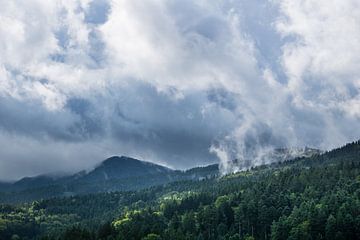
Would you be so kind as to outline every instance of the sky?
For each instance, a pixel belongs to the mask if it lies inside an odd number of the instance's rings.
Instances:
[[[360,0],[222,0],[50,0],[0,0],[0,180],[10,180],[51,172],[73,172],[90,168],[111,155],[125,155],[180,169],[217,162],[225,164],[232,159],[249,159],[256,165],[263,154],[274,148],[307,146],[327,150],[360,138]]]

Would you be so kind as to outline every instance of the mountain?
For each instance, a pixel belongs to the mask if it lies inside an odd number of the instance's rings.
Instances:
[[[109,158],[104,161],[98,166],[93,170],[84,176],[83,176],[82,180],[89,181],[106,181],[110,179],[122,179],[150,175],[165,174],[163,175],[171,174],[174,170],[155,164],[149,162],[141,161],[133,158],[122,156],[123,157],[114,156]]]
[[[179,177],[180,171],[176,171],[169,168],[148,162],[138,160],[133,158],[122,156],[120,157],[114,156],[107,159],[102,162],[92,170],[88,172],[82,171],[72,175],[59,176],[53,175],[41,175],[33,177],[25,177],[12,184],[8,183],[4,183],[0,184],[0,191],[5,192],[19,192],[29,190],[39,190],[44,191],[44,188],[50,188],[55,186],[64,190],[60,191],[65,195],[82,193],[101,192],[121,190],[130,190],[145,187],[168,182]]]
[[[201,180],[215,177],[219,175],[219,164],[213,164],[207,166],[191,168],[191,169],[185,171],[183,174],[189,178],[193,180]]]
[[[156,164],[124,156],[113,156],[103,161],[92,170],[88,172],[82,171],[72,175],[59,176],[53,175],[42,175],[34,177],[26,177],[14,183],[4,183],[0,184],[0,202],[22,202],[53,197],[74,196],[72,195],[105,192],[138,190],[150,187],[178,181],[191,180],[202,180],[219,176],[219,163],[201,167],[197,167],[184,171],[175,170]],[[299,157],[310,157],[321,152],[315,149],[305,148],[303,149],[276,149],[268,158],[270,159],[269,163],[287,161]],[[235,159],[232,163],[236,167],[239,163]]]
[[[18,191],[26,189],[33,188],[35,185],[37,188],[47,186],[55,183],[56,181],[56,179],[50,176],[46,175],[39,175],[41,176],[31,177],[26,177],[21,179],[13,184],[12,185],[12,189]]]
[[[11,186],[12,188],[12,184],[7,182],[0,182],[0,190],[4,191],[8,190]]]
[[[23,202],[53,197],[71,196],[81,194],[104,192],[122,191],[137,190],[181,180],[200,180],[219,175],[218,165],[216,164],[205,167],[199,167],[184,171],[175,170],[156,164],[124,156],[113,156],[103,161],[92,170],[88,172],[82,171],[72,175],[62,176],[46,175],[42,175],[34,177],[26,177],[14,183],[0,183],[0,202]]]
[[[182,172],[160,167],[161,175],[181,174],[181,179],[195,179],[183,181],[175,181],[135,191],[106,192],[91,194],[79,194],[70,197],[45,199],[26,204],[0,204],[0,239],[34,239],[62,240],[75,239],[79,240],[100,239],[226,239],[360,239],[360,140],[331,151],[255,167],[244,171],[216,177],[212,177],[212,172],[218,172],[218,164],[195,168]],[[149,167],[147,174],[143,171],[148,182],[153,181],[148,177],[154,175],[158,167],[140,161],[115,157],[112,161],[107,160],[88,173],[82,172],[75,177],[80,180],[87,175],[94,176],[94,184],[111,182],[110,177],[120,185],[125,180],[135,181],[143,178],[142,173],[134,178],[118,173],[126,168],[134,174],[138,174],[138,168]],[[27,198],[35,191],[27,190]],[[112,175],[111,168],[118,168]],[[109,178],[104,178],[103,173],[107,174]],[[49,195],[54,193],[48,190]]]

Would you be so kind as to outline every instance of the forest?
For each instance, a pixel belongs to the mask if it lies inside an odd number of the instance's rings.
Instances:
[[[214,176],[198,180],[183,180],[133,191],[119,191],[52,198],[23,203],[0,204],[0,240],[26,239],[55,240],[161,240],[169,239],[176,240],[218,240],[287,239],[291,240],[330,239],[360,239],[360,140],[331,151],[305,158],[299,158],[289,161],[256,167],[245,171],[221,176]]]

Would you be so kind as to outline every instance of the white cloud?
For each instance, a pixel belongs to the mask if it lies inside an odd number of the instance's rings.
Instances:
[[[44,161],[38,142],[51,140],[50,150],[58,148],[71,153],[78,149],[80,153],[100,138],[112,146],[110,151],[98,151],[104,154],[115,153],[120,144],[122,152],[179,167],[189,166],[192,162],[203,163],[212,158],[209,149],[226,163],[230,158],[253,159],[253,164],[262,164],[262,154],[277,146],[301,146],[308,145],[325,148],[334,147],[359,137],[360,102],[359,98],[360,86],[360,6],[357,0],[304,0],[201,1],[179,0],[175,1],[137,0],[97,1],[99,0],[13,1],[0,0],[0,118],[0,137],[5,140],[11,132],[12,143],[26,138],[27,153],[34,149],[34,154]],[[11,147],[0,159],[7,158],[14,152],[14,158],[24,159],[24,155],[15,154],[15,150]],[[64,154],[58,160],[71,165],[67,159],[82,155]],[[20,112],[21,107],[29,110],[28,114]]]
[[[138,1],[113,1],[112,6],[112,11],[108,21],[101,28],[107,47],[107,51],[110,57],[110,61],[116,66],[115,74],[134,77],[149,82],[161,90],[174,87],[181,90],[207,89],[212,86],[221,86],[236,91],[241,91],[242,84],[241,80],[247,78],[253,78],[257,76],[256,61],[253,55],[253,45],[242,34],[237,13],[230,9],[223,9],[216,3],[206,3],[199,4],[186,2],[189,11],[193,11],[191,22],[183,19],[188,13],[179,14],[176,8],[169,3],[158,1],[147,1],[146,3]]]
[[[15,95],[19,98],[28,99],[38,98],[42,99],[45,106],[52,110],[62,108],[68,94],[82,92],[81,86],[88,88],[93,84],[98,86],[98,82],[94,82],[93,78],[99,78],[96,70],[88,70],[86,65],[90,62],[87,52],[89,47],[88,38],[90,27],[84,21],[84,10],[88,5],[89,1],[38,1],[34,0],[25,2],[19,1],[1,1],[0,18],[0,62],[3,75],[8,76],[1,79],[2,85],[0,94],[6,94]],[[56,62],[51,58],[56,55],[63,55],[66,62]],[[58,37],[60,30],[64,36]]]
[[[345,103],[352,100],[353,95],[350,91],[355,91],[359,92],[360,58],[359,54],[360,48],[360,3],[355,0],[338,1],[340,0],[322,1],[307,0],[305,1],[292,1],[285,0],[278,1],[284,17],[277,22],[277,28],[284,37],[292,37],[296,40],[288,42],[284,47],[283,64],[289,80],[289,89],[295,97],[298,97],[300,102],[304,102],[309,101],[309,104],[320,105],[331,108],[335,101],[335,107],[338,107],[338,102]]]
[[[0,41],[1,49],[0,54],[2,64],[8,65],[8,67],[19,68],[27,64],[39,62],[43,61],[47,58],[49,54],[58,50],[55,38],[52,33],[52,29],[57,21],[50,16],[55,15],[55,4],[51,4],[51,2],[44,3],[40,1],[28,1],[25,3],[21,1],[1,1],[0,18],[0,31],[1,37]]]

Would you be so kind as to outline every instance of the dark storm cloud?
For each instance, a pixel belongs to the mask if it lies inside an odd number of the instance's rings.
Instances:
[[[5,131],[11,132],[15,134],[24,135],[36,138],[48,137],[65,141],[77,141],[82,139],[83,137],[82,133],[77,131],[72,127],[78,120],[76,116],[70,114],[65,111],[58,113],[49,112],[45,109],[41,107],[41,103],[37,102],[25,102],[7,98],[1,98],[0,107],[0,127]]]
[[[2,99],[0,106],[0,124],[3,131],[38,141],[45,141],[49,139],[56,142],[71,143],[102,141],[103,138],[112,139],[114,145],[123,145],[140,152],[151,152],[151,154],[144,154],[143,158],[150,160],[157,160],[176,168],[187,168],[195,163],[202,165],[216,161],[216,156],[210,153],[209,149],[214,140],[227,134],[234,124],[235,116],[227,108],[231,107],[231,103],[226,103],[226,94],[221,90],[214,89],[206,93],[195,92],[179,100],[174,100],[171,96],[157,91],[152,85],[133,81],[132,85],[107,94],[109,98],[103,99],[99,96],[95,96],[90,99],[80,98],[69,98],[61,111],[48,111],[38,102],[24,102],[11,99]],[[209,98],[211,99],[209,103],[207,113],[202,113],[204,107]],[[106,114],[102,106],[107,106]],[[89,149],[82,149],[79,151],[89,151]],[[125,150],[118,154],[126,154]],[[81,162],[81,158],[76,160]]]
[[[100,119],[96,116],[91,104],[87,100],[76,98],[69,98],[64,109],[60,111],[49,111],[42,105],[40,101],[29,101],[25,102],[9,98],[0,98],[0,128],[5,131],[38,139],[43,139],[50,138],[55,140],[73,142],[83,141],[95,136],[99,136],[104,134],[104,130]]]
[[[203,164],[215,161],[215,156],[209,153],[208,149],[211,145],[213,140],[224,135],[229,132],[234,123],[235,118],[230,111],[224,110],[218,103],[210,104],[208,107],[213,109],[211,113],[202,114],[204,105],[207,101],[207,93],[201,93],[197,92],[188,95],[184,98],[180,100],[174,100],[172,97],[158,91],[150,85],[139,82],[137,83],[132,83],[131,87],[122,89],[122,91],[113,96],[113,103],[115,103],[114,111],[109,120],[110,124],[110,134],[116,139],[121,142],[125,142],[140,150],[153,151],[158,158],[163,160],[175,167],[185,168],[195,162],[199,164]]]

